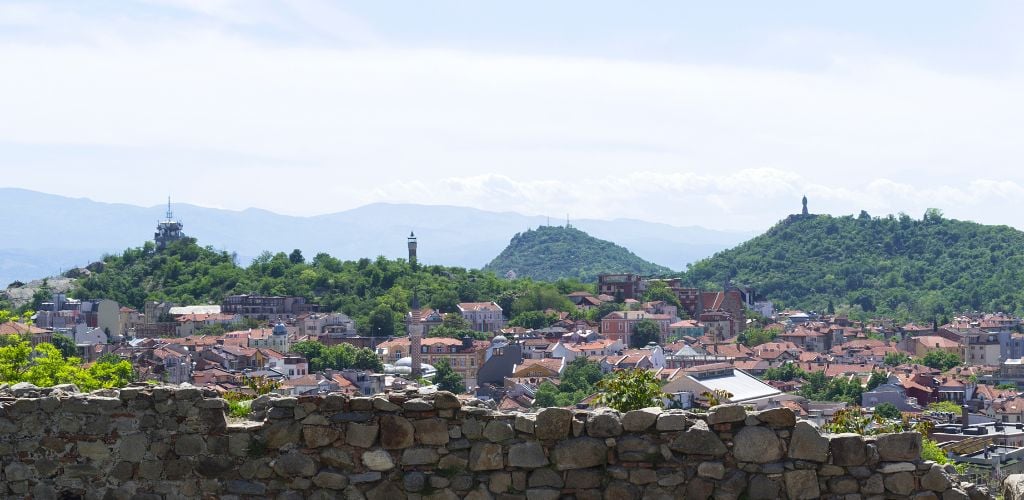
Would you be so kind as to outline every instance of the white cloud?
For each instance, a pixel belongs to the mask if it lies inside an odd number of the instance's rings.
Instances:
[[[904,211],[917,216],[931,205],[986,221],[1024,224],[1013,215],[1022,186],[1016,163],[1024,151],[1019,141],[1024,104],[1019,98],[1020,76],[974,76],[938,72],[903,61],[849,54],[818,70],[797,71],[704,64],[682,64],[388,47],[369,26],[326,3],[160,0],[196,18],[169,20],[142,36],[143,24],[130,19],[99,27],[82,15],[59,16],[62,26],[82,37],[75,43],[40,43],[33,39],[0,38],[0,114],[0,149],[92,147],[92,152],[34,170],[32,153],[0,154],[0,169],[19,168],[21,186],[107,200],[142,202],[162,199],[169,186],[143,182],[136,169],[159,168],[187,181],[169,187],[184,201],[238,208],[255,206],[288,213],[324,213],[378,200],[466,205],[523,212],[635,218],[735,228],[760,228],[799,208],[798,198],[807,192],[814,209],[839,213]],[[352,44],[288,44],[239,35],[238,25],[255,25],[289,34],[303,29]],[[37,26],[48,18],[45,10],[0,9],[0,22]],[[288,195],[257,196],[270,186]],[[80,175],[84,165],[109,175]]]

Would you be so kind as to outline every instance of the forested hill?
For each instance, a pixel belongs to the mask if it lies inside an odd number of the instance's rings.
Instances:
[[[873,218],[863,211],[860,216],[794,215],[772,227],[766,233],[690,266],[686,274],[689,282],[711,287],[727,279],[756,288],[758,297],[773,300],[785,306],[826,311],[831,300],[837,310],[889,314],[899,318],[931,320],[966,310],[1005,311],[1024,315],[1024,232],[1005,226],[991,226],[944,218],[939,210],[932,209],[919,221],[904,215]]]
[[[264,253],[246,267],[238,266],[232,254],[197,245],[193,238],[184,238],[157,252],[152,242],[104,258],[102,265],[89,266],[97,271],[76,282],[72,295],[79,298],[110,298],[124,305],[141,309],[146,300],[167,301],[183,304],[220,303],[226,294],[302,295],[326,311],[343,311],[354,319],[363,334],[388,335],[401,332],[414,288],[424,306],[451,313],[459,302],[496,301],[510,318],[525,312],[552,309],[569,311],[573,307],[563,294],[588,288],[583,284],[565,280],[554,283],[538,283],[528,279],[511,281],[499,278],[490,272],[453,267],[411,264],[403,259],[378,258],[343,261],[322,252],[308,259],[298,250],[287,253]],[[34,308],[50,297],[45,293],[36,293]]]
[[[573,227],[542,226],[515,235],[508,246],[484,268],[502,276],[513,270],[518,277],[529,277],[537,280],[552,281],[563,278],[572,278],[587,282],[596,281],[598,274],[628,272],[650,275],[672,273],[670,269],[645,261],[626,249],[613,243],[595,238]]]

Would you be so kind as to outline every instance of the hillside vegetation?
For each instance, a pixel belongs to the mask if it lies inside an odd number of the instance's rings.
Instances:
[[[627,272],[649,275],[672,273],[670,269],[645,261],[628,250],[613,243],[595,238],[573,227],[542,226],[534,230],[530,230],[515,235],[508,246],[492,261],[484,269],[503,276],[510,270],[515,272],[517,276],[546,281],[553,281],[564,278],[571,278],[586,282],[596,281],[598,274]]]
[[[838,312],[884,314],[901,319],[930,320],[966,310],[1002,311],[1024,315],[1024,233],[1006,226],[992,226],[943,218],[940,211],[931,208],[920,221],[905,215],[872,218],[865,211],[858,216],[835,217],[824,215],[791,216],[760,235],[732,249],[720,252],[689,267],[685,277],[689,282],[711,287],[728,278],[755,288],[759,297],[776,301],[776,305],[826,311],[831,303]]]
[[[451,313],[459,302],[496,301],[511,318],[520,313],[550,308],[569,311],[573,306],[562,294],[586,288],[577,282],[538,283],[528,279],[508,281],[488,272],[454,267],[413,265],[402,259],[393,260],[385,258],[342,261],[322,252],[308,261],[298,249],[290,253],[263,253],[247,267],[238,266],[231,254],[198,245],[194,239],[187,238],[170,244],[165,250],[157,251],[152,243],[103,258],[103,268],[76,282],[72,295],[81,298],[111,298],[121,304],[141,309],[146,301],[167,301],[183,304],[219,303],[228,294],[298,295],[320,305],[323,311],[342,311],[353,318],[362,334],[389,335],[403,332],[404,317],[415,289],[422,305]],[[46,300],[46,294],[38,294],[37,301]]]

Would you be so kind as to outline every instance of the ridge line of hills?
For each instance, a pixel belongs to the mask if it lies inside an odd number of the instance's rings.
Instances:
[[[247,263],[264,251],[277,252],[300,248],[309,256],[323,251],[341,259],[354,260],[367,256],[403,257],[406,253],[405,236],[413,229],[420,238],[420,258],[435,264],[481,269],[508,244],[511,235],[546,224],[547,217],[460,207],[378,203],[336,213],[307,217],[294,217],[252,208],[241,211],[224,210],[184,204],[173,204],[174,216],[183,222],[185,233],[212,247],[236,252],[241,263]],[[15,188],[0,188],[0,197],[9,205],[20,209],[0,211],[0,285],[59,274],[60,270],[85,265],[108,253],[119,253],[151,237],[157,221],[165,217],[166,204],[144,207],[71,198]],[[575,220],[574,225],[593,236],[627,247],[642,258],[676,270],[751,237],[752,233],[719,231],[697,227],[683,227],[625,219],[608,220]]]

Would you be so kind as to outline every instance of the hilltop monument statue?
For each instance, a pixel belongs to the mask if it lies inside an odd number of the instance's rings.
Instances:
[[[807,198],[805,194],[802,199],[802,215],[808,215],[807,200]]]

